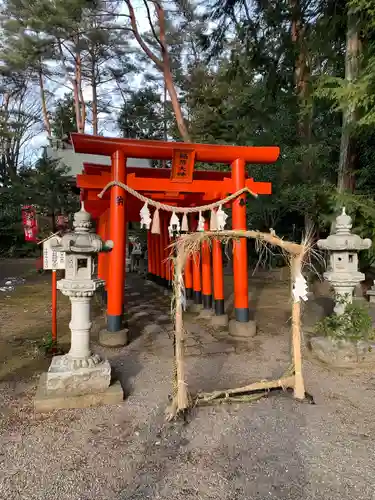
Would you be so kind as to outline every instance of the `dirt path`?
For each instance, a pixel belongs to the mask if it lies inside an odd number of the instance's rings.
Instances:
[[[0,382],[1,417],[0,422],[0,497],[9,499],[46,500],[76,500],[213,499],[244,500],[286,499],[295,500],[355,500],[375,498],[375,456],[370,450],[375,428],[373,416],[375,379],[371,373],[336,373],[308,359],[304,364],[308,391],[313,394],[317,405],[296,403],[288,394],[273,395],[254,404],[208,407],[193,410],[186,425],[164,423],[164,411],[171,388],[172,361],[171,325],[168,318],[169,300],[157,288],[133,277],[128,286],[129,316],[132,341],[129,346],[116,350],[106,350],[93,343],[93,349],[108,357],[126,389],[128,397],[122,405],[81,410],[61,411],[46,415],[33,415],[32,400],[41,364],[28,372],[20,369]],[[268,282],[260,284],[253,280],[251,289],[258,290],[257,305],[260,334],[253,342],[225,352],[213,353],[213,345],[218,342],[202,324],[187,318],[190,340],[200,342],[200,353],[191,353],[186,360],[190,390],[231,387],[281,373],[288,361],[289,344],[287,334],[288,284]],[[47,313],[41,320],[40,315],[48,306],[42,292],[46,285],[38,293],[36,287],[26,295],[33,298],[28,307],[34,307],[40,323],[23,327],[22,338],[39,338],[42,325],[48,326]],[[7,306],[8,321],[24,313],[22,321],[32,322],[34,316]],[[61,314],[61,328],[69,316],[67,306]],[[20,353],[14,345],[5,362]],[[1,336],[6,343],[11,339],[2,326]],[[20,337],[21,333],[13,327],[12,335]]]

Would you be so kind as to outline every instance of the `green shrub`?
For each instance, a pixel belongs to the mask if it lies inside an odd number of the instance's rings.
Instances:
[[[375,339],[374,331],[372,325],[372,320],[369,315],[367,307],[356,302],[346,305],[345,312],[341,315],[334,314],[325,318],[316,324],[315,329],[316,333],[324,336],[337,339],[354,341],[365,340],[365,341]]]

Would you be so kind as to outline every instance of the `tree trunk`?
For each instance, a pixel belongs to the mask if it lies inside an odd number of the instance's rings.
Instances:
[[[191,142],[191,140],[178,97],[172,74],[166,38],[165,11],[160,1],[154,0],[153,2],[159,25],[160,32],[158,36],[153,25],[150,12],[146,2],[144,2],[147,10],[150,27],[157,42],[161,49],[162,59],[156,56],[147,44],[146,44],[139,31],[133,6],[131,0],[125,0],[129,13],[133,33],[138,43],[144,52],[154,63],[159,71],[163,73],[165,84],[170,97],[179,132],[184,142]]]
[[[161,3],[156,1],[154,5],[158,17],[160,33],[160,41],[163,64],[163,72],[165,84],[170,97],[172,106],[176,119],[178,130],[184,142],[191,142],[191,140],[182,110],[178,97],[171,70],[171,66],[167,43],[166,42],[166,36],[165,13]]]
[[[57,42],[60,55],[61,62],[65,72],[66,77],[71,81],[73,89],[74,106],[76,118],[77,132],[82,133],[84,132],[84,127],[82,124],[82,117],[80,101],[79,84],[79,76],[77,72],[77,61],[75,61],[74,75],[73,79],[70,75],[70,73],[67,67],[61,40],[57,37]],[[76,40],[76,44],[78,43]]]
[[[84,133],[85,129],[86,117],[86,107],[85,102],[83,97],[82,84],[82,66],[81,55],[79,50],[77,47],[76,54],[76,59],[75,63],[76,67],[76,78],[78,94],[80,114],[81,120],[81,133]],[[79,40],[77,37],[77,44],[78,46]]]
[[[52,133],[50,120],[48,114],[46,102],[45,91],[42,71],[40,68],[39,73],[39,77],[40,95],[41,99],[42,111],[44,126],[49,138],[52,136]]]
[[[91,77],[92,95],[92,119],[93,133],[94,135],[98,135],[98,104],[97,89],[95,60],[93,57],[92,62],[92,69],[91,67],[92,73]]]
[[[298,105],[297,135],[300,146],[304,148],[303,156],[301,160],[301,164],[304,180],[308,182],[312,180],[312,168],[309,147],[311,143],[312,129],[312,107],[310,83],[310,71],[306,44],[304,39],[306,30],[302,16],[300,0],[291,0],[292,17],[291,30],[292,41],[295,47],[295,66],[294,75],[295,87]],[[312,221],[309,215],[305,214],[305,229],[312,227]]]
[[[356,143],[355,139],[352,135],[352,129],[358,118],[357,109],[350,103],[343,113],[342,129],[340,151],[337,186],[337,190],[340,194],[346,191],[354,192],[355,184],[355,173],[357,158]],[[357,79],[359,72],[362,47],[359,35],[359,20],[358,15],[349,8],[347,18],[347,33],[345,63],[345,76],[346,84],[349,85]]]
[[[174,86],[172,74],[170,70],[169,65],[166,64],[164,68],[164,74],[165,84],[169,94],[171,101],[172,106],[176,119],[178,129],[181,136],[184,142],[191,142],[190,134],[189,134],[178,97],[175,86]]]
[[[82,124],[81,112],[80,101],[77,79],[75,77],[72,81],[73,89],[74,104],[75,110],[76,119],[77,127],[77,131],[78,133],[82,133],[84,132]]]

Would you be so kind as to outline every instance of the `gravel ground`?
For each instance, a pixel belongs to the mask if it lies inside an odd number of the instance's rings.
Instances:
[[[304,367],[307,389],[317,404],[296,403],[290,394],[274,394],[253,404],[227,405],[194,409],[185,423],[165,424],[164,413],[171,386],[172,358],[167,324],[159,334],[151,336],[140,335],[141,324],[137,320],[133,327],[133,341],[127,348],[111,351],[94,346],[97,351],[109,357],[128,394],[124,404],[83,410],[58,411],[50,414],[33,415],[32,401],[38,378],[0,383],[0,498],[34,500],[76,500],[207,499],[254,500],[275,499],[308,500],[317,499],[342,500],[375,498],[375,457],[371,444],[375,426],[373,417],[375,380],[373,374],[359,371],[341,372],[331,370],[310,359],[306,360]],[[287,364],[289,345],[285,328],[278,328],[274,332],[260,333],[255,342],[234,353],[189,357],[187,361],[190,389],[218,389],[280,374]],[[141,291],[146,310],[158,313],[167,311],[169,300],[151,289]],[[139,304],[139,296],[129,297],[129,307]],[[139,293],[140,281],[135,280],[134,293]]]

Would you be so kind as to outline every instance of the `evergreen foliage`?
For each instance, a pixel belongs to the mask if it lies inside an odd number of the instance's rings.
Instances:
[[[249,201],[249,224],[261,230],[272,228],[285,237],[299,239],[307,223],[314,223],[319,234],[328,231],[338,205],[345,204],[355,219],[355,229],[362,235],[375,239],[375,160],[374,124],[375,120],[375,0],[277,0],[207,0],[203,5],[195,0],[176,0],[161,3],[165,11],[165,36],[170,62],[170,71],[189,134],[194,141],[207,143],[281,146],[281,156],[276,165],[253,165],[248,167],[251,177],[273,182],[273,195]],[[1,150],[0,175],[1,203],[18,206],[29,198],[49,211],[66,210],[67,191],[63,180],[67,173],[55,169],[43,155],[38,163],[25,157],[24,150],[30,151],[33,136],[43,128],[48,135],[63,138],[72,131],[119,134],[125,137],[180,140],[181,123],[176,126],[175,107],[165,92],[164,71],[155,71],[155,65],[136,39],[128,14],[128,6],[137,3],[123,0],[33,0],[2,0],[0,59],[0,136]],[[146,0],[149,10],[136,8],[138,26],[148,26],[141,34],[149,49],[158,57],[164,53],[160,45],[161,27],[154,9],[156,3]],[[371,266],[374,258],[370,251],[363,259],[363,268]],[[13,219],[2,215],[0,226],[8,228]],[[348,57],[349,44],[357,50]],[[31,113],[30,104],[37,105],[36,113]],[[210,164],[198,168],[214,168]]]

